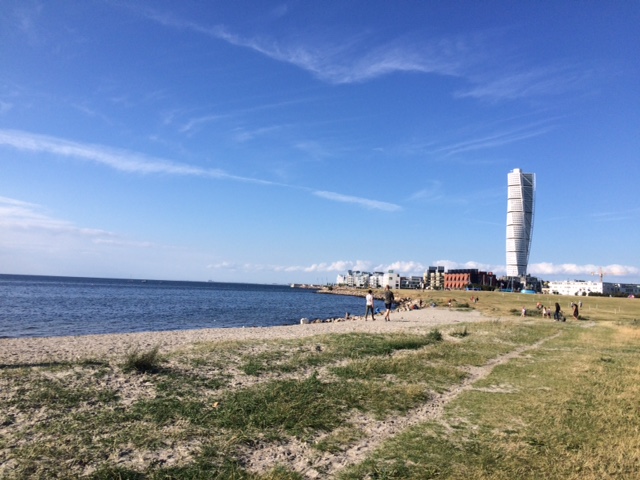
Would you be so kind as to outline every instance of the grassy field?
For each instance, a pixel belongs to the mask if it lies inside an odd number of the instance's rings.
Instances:
[[[405,292],[444,306],[452,298],[463,322],[465,310],[476,309],[488,315],[486,322],[450,325],[426,333],[350,334],[256,343],[246,342],[206,343],[169,355],[161,351],[133,352],[115,362],[98,358],[83,362],[25,366],[0,365],[0,478],[179,479],[294,479],[317,478],[358,479],[640,479],[640,300],[625,299],[546,296],[483,292]],[[550,306],[558,300],[567,314],[570,301],[582,300],[581,321],[556,322],[542,319],[535,307],[537,301]],[[519,317],[523,305],[533,314]],[[470,303],[471,294],[479,297],[478,303]]]
[[[540,312],[535,308],[538,303],[545,306],[553,308],[556,302],[560,305],[567,319],[572,314],[571,303],[583,302],[580,311],[581,320],[612,322],[640,321],[640,299],[617,298],[607,297],[586,297],[551,295],[472,291],[437,291],[401,290],[399,296],[414,299],[422,299],[425,304],[433,302],[440,306],[446,306],[449,300],[453,300],[451,308],[472,308],[492,317],[520,316],[522,308],[526,306],[529,316],[540,316]],[[479,298],[477,303],[471,303],[471,297]]]

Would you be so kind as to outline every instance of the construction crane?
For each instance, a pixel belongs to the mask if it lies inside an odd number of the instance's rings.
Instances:
[[[591,275],[598,275],[601,283],[602,282],[603,282],[604,275],[608,275],[609,273],[602,270],[602,268],[600,268],[598,272],[591,272]]]

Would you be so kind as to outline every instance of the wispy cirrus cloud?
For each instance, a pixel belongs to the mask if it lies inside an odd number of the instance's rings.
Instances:
[[[368,35],[353,35],[349,38],[342,37],[338,40],[326,40],[317,45],[303,40],[277,40],[262,36],[245,36],[232,32],[228,27],[221,25],[208,26],[180,18],[170,13],[149,9],[137,9],[138,13],[151,20],[167,27],[189,31],[227,42],[232,45],[250,49],[277,61],[291,64],[311,73],[323,81],[338,84],[362,82],[395,72],[407,72],[430,73],[445,75],[458,75],[469,63],[475,63],[477,44],[479,36],[470,36],[425,41],[407,37],[381,42],[371,48]]]
[[[355,204],[370,209],[374,209],[393,212],[402,210],[402,207],[396,204],[347,195],[326,191],[314,191],[313,194],[319,197],[337,202]]]
[[[450,156],[466,152],[500,147],[546,134],[554,128],[547,121],[518,126],[513,128],[502,130],[498,130],[473,138],[437,147],[432,152]]]
[[[409,198],[410,201],[418,201],[416,200],[431,202],[435,202],[442,201],[445,197],[445,193],[442,182],[437,180],[426,180],[427,187],[413,193]]]
[[[485,73],[477,76],[470,76],[471,81],[476,84],[471,87],[457,91],[454,97],[461,98],[470,98],[493,100],[512,100],[523,98],[560,95],[577,88],[587,79],[588,75],[575,66],[565,65],[559,67],[543,66],[521,71],[506,72],[502,71]]]
[[[137,153],[98,145],[81,143],[49,136],[14,130],[0,130],[0,145],[8,146],[23,151],[28,151],[36,153],[44,153],[98,163],[123,172],[143,174],[163,174],[183,176],[195,176],[255,183],[270,185],[276,185],[276,183],[260,179],[231,175],[219,169],[208,169],[142,155]]]
[[[42,153],[88,161],[107,166],[116,170],[129,173],[144,174],[157,174],[200,177],[258,184],[268,186],[274,186],[290,188],[309,192],[319,197],[338,202],[354,204],[365,208],[386,211],[397,211],[403,209],[399,205],[324,191],[316,191],[310,188],[285,184],[257,178],[234,175],[219,169],[208,169],[143,155],[133,152],[98,145],[81,143],[49,136],[14,130],[0,130],[0,146],[7,146],[22,151]]]
[[[179,128],[180,133],[188,133],[201,126],[202,125],[220,120],[225,118],[225,115],[206,115],[196,118],[192,118]]]
[[[234,131],[233,137],[236,142],[241,143],[249,142],[257,138],[273,134],[275,132],[281,131],[286,126],[282,125],[273,125],[273,126],[257,128],[251,130],[239,128]]]
[[[351,34],[347,36],[334,33],[322,40],[305,38],[298,35],[290,39],[277,39],[266,36],[236,34],[229,27],[222,25],[206,26],[194,21],[185,20],[167,12],[137,9],[138,13],[151,20],[170,28],[186,30],[220,40],[235,46],[250,49],[276,61],[288,63],[308,72],[323,81],[335,84],[361,83],[386,75],[399,72],[417,73],[459,77],[467,80],[470,86],[459,89],[452,95],[456,98],[472,98],[492,101],[516,99],[563,94],[570,90],[580,87],[590,75],[577,65],[543,65],[532,68],[522,68],[509,61],[502,42],[496,32],[478,32],[462,35],[427,39],[421,38],[417,35],[406,35],[389,40],[380,40],[372,33]],[[492,69],[485,67],[487,63],[493,65]]]
[[[223,120],[240,119],[248,115],[262,111],[275,110],[296,104],[306,103],[314,100],[310,98],[305,98],[257,105],[247,108],[231,109],[222,113],[210,113],[192,117],[184,120],[179,124],[178,131],[184,134],[192,134],[202,129],[205,125]],[[162,121],[164,125],[169,125],[178,121],[178,117],[182,116],[184,112],[174,111],[165,112],[162,116]],[[287,125],[278,125],[271,127],[265,127],[253,130],[257,134],[262,134],[282,128]]]
[[[41,206],[31,203],[5,197],[0,197],[0,229],[6,233],[10,231],[17,232],[37,231],[41,233],[44,232],[54,235],[69,235],[89,239],[94,242],[110,242],[123,241],[117,235],[111,232],[99,229],[82,227],[76,226],[71,222],[64,220],[58,219],[46,214]]]
[[[597,222],[613,222],[628,221],[638,219],[640,216],[640,209],[624,209],[626,210],[615,211],[601,212],[593,213],[588,216]]]
[[[48,249],[52,247],[66,249],[70,251],[82,243],[97,246],[118,247],[139,249],[162,248],[173,248],[175,247],[163,246],[152,242],[127,239],[121,235],[107,230],[79,226],[69,221],[51,216],[43,206],[11,198],[0,196],[0,245],[15,246],[16,238],[19,238],[19,245],[23,248],[35,247]]]

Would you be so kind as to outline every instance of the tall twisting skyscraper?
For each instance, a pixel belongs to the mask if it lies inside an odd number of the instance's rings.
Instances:
[[[524,173],[519,169],[514,169],[508,176],[508,197],[506,243],[507,277],[526,277],[533,229],[535,194],[535,173]]]

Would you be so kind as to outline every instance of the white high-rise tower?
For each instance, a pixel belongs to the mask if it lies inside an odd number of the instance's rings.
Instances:
[[[514,169],[508,176],[508,196],[506,242],[506,268],[508,277],[518,277],[522,278],[526,276],[532,237],[535,201],[535,173],[524,173],[519,169]]]

